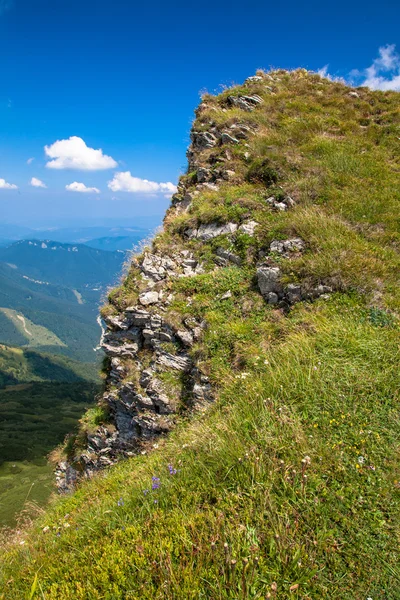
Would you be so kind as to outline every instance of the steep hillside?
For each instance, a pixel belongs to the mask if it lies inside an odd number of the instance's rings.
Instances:
[[[215,97],[206,94],[197,110],[191,134],[187,174],[182,177],[160,233],[149,248],[134,259],[123,285],[112,291],[102,314],[109,327],[103,341],[108,358],[106,390],[98,406],[84,417],[79,434],[69,443],[57,473],[59,488],[71,490],[81,480],[78,491],[55,502],[31,529],[20,533],[3,551],[3,598],[40,597],[48,599],[90,598],[191,599],[397,599],[400,591],[399,548],[398,400],[399,378],[399,168],[400,102],[398,93],[353,89],[302,70],[261,73]],[[91,474],[117,462],[100,476]]]

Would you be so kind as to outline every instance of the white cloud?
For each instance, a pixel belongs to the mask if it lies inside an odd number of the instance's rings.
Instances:
[[[317,70],[317,74],[321,77],[326,78],[330,78],[330,76],[328,72],[328,68],[329,66],[328,64],[323,67]]]
[[[32,177],[30,183],[30,185],[34,187],[45,188],[47,187],[46,184],[39,179],[35,177]]]
[[[26,161],[28,165],[32,164],[35,159],[36,158],[32,157],[30,158]]]
[[[130,171],[120,172],[115,174],[112,180],[108,182],[108,188],[115,192],[126,192],[137,193],[154,194],[161,193],[168,197],[175,193],[177,189],[173,183],[169,182],[163,182],[159,183],[135,177],[132,176]]]
[[[332,81],[340,81],[349,85],[361,86],[365,86],[375,90],[387,90],[400,91],[400,56],[396,51],[396,47],[393,43],[379,48],[378,53],[378,57],[374,59],[371,65],[367,68],[362,70],[356,69],[352,69],[348,74],[346,79],[336,77],[329,74],[328,70],[329,64],[316,71],[319,75]]]
[[[365,78],[360,85],[366,86],[372,89],[385,91],[388,90],[400,91],[400,55],[395,50],[395,44],[387,45],[379,48],[379,55],[367,69],[361,73]]]
[[[68,184],[64,187],[67,191],[85,193],[100,193],[99,189],[95,187],[88,187],[83,183],[78,182],[74,182],[70,184]]]
[[[72,136],[68,139],[62,140],[58,140],[51,145],[44,148],[47,155],[51,160],[45,164],[48,168],[57,169],[72,169],[90,171],[103,170],[117,167],[117,163],[112,157],[105,155],[101,149],[95,149],[88,147],[82,138],[76,136]]]
[[[18,189],[18,187],[17,185],[6,182],[3,178],[0,178],[0,189],[4,189],[13,190]]]

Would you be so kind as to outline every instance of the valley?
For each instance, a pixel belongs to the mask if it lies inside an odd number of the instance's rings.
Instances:
[[[103,355],[98,349],[103,325],[99,315],[99,308],[109,287],[116,283],[121,275],[126,257],[126,244],[140,239],[145,233],[136,232],[137,238],[125,236],[117,238],[117,244],[124,249],[113,250],[113,237],[105,250],[80,243],[71,243],[40,239],[23,239],[0,244],[0,526],[16,526],[21,519],[33,517],[55,489],[53,468],[46,457],[75,429],[82,415],[94,402],[101,389],[100,368]],[[90,237],[94,233],[90,227],[86,234]]]

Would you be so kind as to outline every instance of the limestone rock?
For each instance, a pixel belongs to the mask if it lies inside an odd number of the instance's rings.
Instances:
[[[221,225],[217,223],[213,222],[214,223],[204,224],[200,225],[198,229],[188,229],[185,231],[185,235],[190,238],[197,238],[203,241],[207,241],[211,239],[220,235],[225,235],[234,233],[237,229],[237,225],[234,223],[228,223]]]
[[[274,240],[270,245],[270,251],[278,254],[287,255],[291,253],[304,251],[305,247],[305,244],[303,240],[299,238],[293,238],[285,240]]]
[[[165,368],[169,368],[180,371],[187,371],[192,367],[192,362],[188,356],[183,356],[173,355],[169,353],[162,351],[158,351],[156,359],[156,363],[161,366]]]
[[[222,248],[218,248],[216,252],[218,256],[224,259],[237,265],[241,265],[242,263],[242,259],[238,256],[231,252]]]
[[[274,267],[262,266],[257,269],[258,284],[261,294],[266,297],[269,293],[273,293],[278,295],[282,294],[283,288],[280,279],[281,273],[279,267]]]
[[[207,131],[203,132],[198,132],[194,131],[191,133],[191,137],[192,143],[194,148],[200,151],[205,149],[214,147],[217,142],[217,137],[212,133]]]
[[[230,143],[233,144],[238,144],[239,142],[239,140],[228,133],[227,132],[223,132],[221,136],[221,142],[224,144]]]
[[[244,223],[240,225],[238,229],[239,231],[248,235],[253,236],[255,231],[255,229],[259,224],[255,221],[251,220]]]
[[[151,291],[143,293],[139,296],[139,302],[143,305],[145,306],[157,303],[159,300],[159,293],[155,291]]]

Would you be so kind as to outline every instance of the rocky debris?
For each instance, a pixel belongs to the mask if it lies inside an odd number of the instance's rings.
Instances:
[[[235,171],[230,170],[226,169],[228,170],[222,170],[221,173],[221,177],[226,181],[231,181],[236,176]]]
[[[178,330],[175,335],[178,339],[183,345],[188,347],[192,346],[194,341],[194,337],[192,333],[186,330]]]
[[[164,368],[169,369],[186,372],[191,369],[192,363],[191,359],[186,355],[174,355],[161,350],[157,352],[156,361],[157,365],[159,365]]]
[[[74,488],[76,484],[79,479],[79,474],[77,470],[70,464],[64,461],[59,463],[58,464],[55,473],[56,484],[58,489],[61,493],[66,493],[71,492]]]
[[[269,303],[276,304],[283,293],[283,287],[280,281],[281,273],[279,267],[260,266],[257,270],[257,274],[258,286],[262,295],[266,298]]]
[[[305,291],[300,284],[288,284],[285,288],[281,282],[281,273],[279,267],[263,265],[257,268],[258,286],[262,295],[269,304],[279,304],[282,306],[288,306],[304,300],[314,300],[320,297],[328,297],[332,290],[330,286],[320,284],[310,290]]]
[[[351,97],[358,98],[360,98],[360,96],[357,92],[353,91],[351,91],[347,94]]]
[[[196,176],[197,178],[197,182],[200,183],[208,182],[212,180],[212,173],[210,169],[207,169],[203,167],[199,167],[197,170]]]
[[[239,144],[239,140],[231,135],[227,132],[223,132],[221,135],[221,142],[224,144],[229,144],[227,143],[234,144]]]
[[[159,293],[155,291],[150,291],[140,294],[139,298],[139,302],[143,305],[145,306],[158,303],[159,299]]]
[[[246,234],[252,236],[254,235],[255,229],[255,228],[260,224],[255,221],[251,220],[243,223],[239,226],[238,231]]]
[[[177,268],[177,263],[167,256],[161,256],[150,253],[145,253],[144,257],[140,265],[140,268],[144,276],[156,282],[166,278],[168,274],[174,273]]]
[[[125,330],[129,328],[132,324],[130,323],[129,319],[123,318],[122,319],[120,315],[116,316],[105,316],[104,319],[105,322],[109,328],[114,329]]]
[[[236,107],[248,112],[253,111],[257,106],[263,102],[262,98],[255,94],[251,96],[228,96],[228,102],[229,104]]]
[[[286,197],[281,200],[277,200],[272,196],[265,201],[274,209],[280,211],[285,211],[294,206],[295,202],[294,201],[290,196]]]
[[[219,258],[224,259],[221,261],[217,261],[221,266],[225,266],[229,262],[233,263],[239,266],[242,264],[242,259],[237,255],[221,247],[217,249],[216,253]]]
[[[251,76],[246,79],[244,83],[247,84],[257,83],[261,83],[263,81],[263,77],[255,75],[256,76]]]
[[[193,131],[191,134],[191,139],[193,147],[196,150],[201,151],[208,148],[213,148],[217,144],[218,138],[212,133],[208,131],[200,132]]]
[[[187,237],[191,239],[195,238],[199,239],[203,241],[207,241],[215,237],[222,235],[228,235],[234,233],[238,228],[237,224],[233,223],[219,224],[215,222],[211,223],[205,224],[200,225],[198,229],[186,229],[184,233]]]
[[[220,300],[224,300],[228,299],[232,297],[232,293],[231,290],[229,290],[220,296]]]
[[[117,357],[112,357],[110,363],[110,368],[109,377],[116,383],[122,379],[126,376],[128,372],[127,368],[123,365],[122,361]]]
[[[305,248],[305,244],[303,240],[299,238],[291,238],[283,241],[279,240],[274,240],[270,245],[270,251],[274,253],[280,254],[285,256],[289,255],[293,253],[303,252]]]
[[[285,293],[289,304],[293,304],[302,300],[302,290],[300,285],[296,284],[289,284],[286,288]]]

